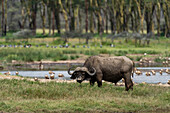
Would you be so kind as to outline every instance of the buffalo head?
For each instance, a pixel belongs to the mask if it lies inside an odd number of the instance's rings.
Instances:
[[[95,75],[96,73],[96,71],[93,67],[92,70],[93,68],[93,73],[92,73],[87,69],[89,68],[83,67],[77,67],[72,74],[71,71],[70,73],[71,68],[68,69],[68,74],[72,76],[69,78],[74,79],[76,79],[78,83],[79,82],[80,83],[88,78],[90,78],[90,77]]]

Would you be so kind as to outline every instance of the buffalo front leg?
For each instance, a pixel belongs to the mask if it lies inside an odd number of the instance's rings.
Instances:
[[[95,81],[94,80],[90,80],[90,85],[93,86],[94,86]]]
[[[131,79],[131,73],[125,73],[124,75],[125,83],[125,87],[127,92],[130,88],[131,89],[133,90],[133,83]]]
[[[102,82],[103,74],[101,73],[97,73],[96,80],[97,78],[98,87],[101,87],[102,86]]]

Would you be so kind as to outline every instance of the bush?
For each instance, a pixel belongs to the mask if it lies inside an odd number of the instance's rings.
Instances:
[[[55,40],[51,43],[55,45],[64,44],[64,41],[62,39],[59,39]]]
[[[165,61],[165,59],[155,58],[154,61],[159,63],[163,63],[161,62]]]
[[[6,58],[7,61],[17,60],[21,59],[15,54],[9,54]]]
[[[124,50],[120,50],[118,51],[114,51],[114,55],[117,56],[126,56],[127,53],[128,55],[128,52]]]
[[[13,33],[13,37],[18,38],[29,38],[33,36],[34,36],[34,34],[32,30],[28,30],[24,29],[26,30],[22,30],[15,33]]]
[[[61,60],[68,60],[68,56],[67,55],[63,55],[60,59]]]
[[[71,55],[70,58],[72,60],[76,59],[76,57]]]
[[[141,61],[139,60],[143,57],[141,56],[137,56],[136,59],[136,61]]]

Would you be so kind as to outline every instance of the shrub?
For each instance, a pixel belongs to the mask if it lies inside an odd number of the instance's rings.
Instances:
[[[163,63],[161,62],[165,61],[165,59],[155,58],[154,61],[159,63]]]
[[[141,56],[137,56],[136,59],[136,61],[141,61],[139,60],[143,57]]]
[[[11,62],[13,60],[19,60],[19,57],[15,54],[9,54],[6,58],[6,60]]]
[[[70,58],[72,60],[76,59],[76,57],[71,55]]]
[[[128,52],[124,50],[120,50],[118,51],[114,51],[114,55],[119,56],[126,56],[126,55]]]
[[[67,55],[63,55],[59,60],[68,60],[68,56]]]
[[[30,30],[24,29],[26,30],[22,30],[15,33],[13,33],[13,37],[18,38],[28,38],[33,36],[34,35],[32,30]]]

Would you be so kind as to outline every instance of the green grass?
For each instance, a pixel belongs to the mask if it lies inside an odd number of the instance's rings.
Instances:
[[[139,111],[143,112],[150,111],[165,110],[165,111],[170,110],[170,87],[159,87],[140,84],[141,85],[134,86],[134,90],[127,92],[123,90],[126,88],[104,83],[101,89],[96,85],[92,87],[87,83],[83,83],[81,86],[77,83],[59,83],[53,82],[43,83],[24,80],[0,80],[0,86],[1,90],[0,95],[0,111],[9,112],[107,112],[135,112]]]

